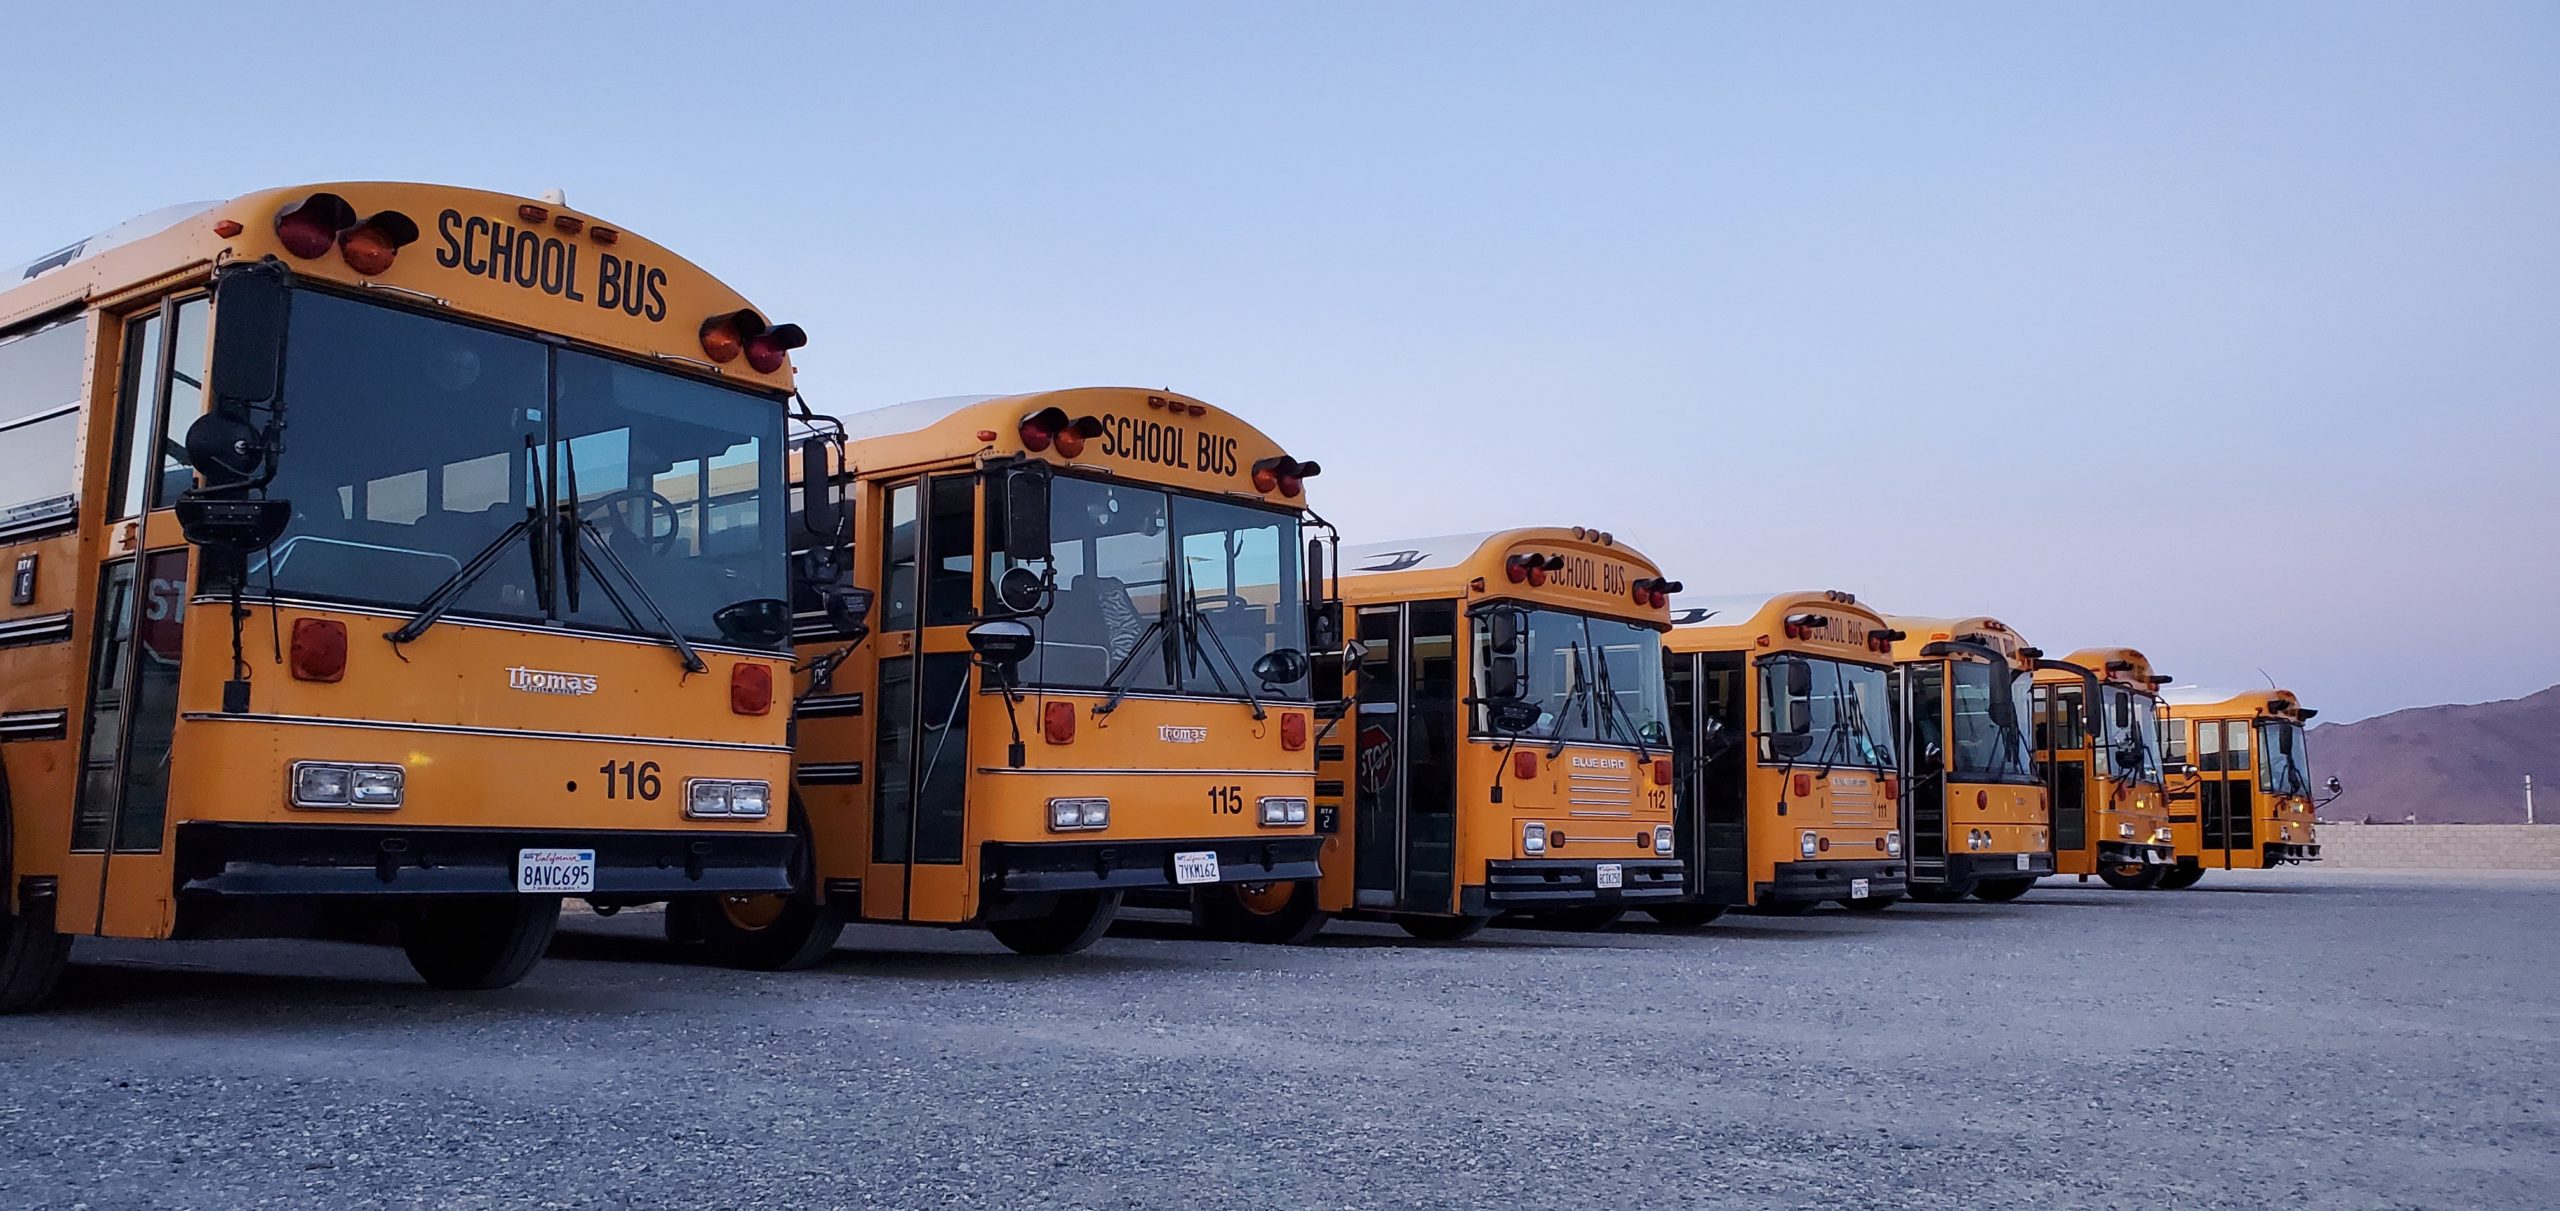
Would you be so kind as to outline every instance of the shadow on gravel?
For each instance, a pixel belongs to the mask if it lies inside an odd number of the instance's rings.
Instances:
[[[47,1015],[78,1016],[86,1022],[140,1025],[180,1034],[205,1036],[302,1035],[322,1021],[339,1031],[406,1030],[422,1020],[516,1019],[528,1013],[610,1019],[641,1011],[628,1001],[597,996],[593,987],[525,985],[486,992],[443,992],[410,978],[379,978],[75,962],[64,975]]]

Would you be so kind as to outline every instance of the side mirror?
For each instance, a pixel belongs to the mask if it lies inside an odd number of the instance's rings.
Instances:
[[[799,450],[804,526],[809,533],[834,541],[846,531],[843,489],[834,468],[834,442],[827,437],[820,435],[806,438],[799,443]]]
[[[860,587],[839,587],[825,593],[824,606],[830,626],[847,641],[858,643],[871,632],[866,619],[873,600],[872,590]]]
[[[1515,656],[1489,656],[1486,669],[1485,697],[1496,702],[1522,701],[1526,699],[1526,678]]]
[[[1487,703],[1489,723],[1498,734],[1515,735],[1535,726],[1543,713],[1537,705],[1522,698],[1497,698]]]
[[[1005,554],[1014,562],[1046,562],[1051,559],[1050,496],[1047,474],[1025,468],[1015,468],[1004,473],[1001,479]]]
[[[1783,682],[1787,696],[1791,699],[1809,699],[1812,693],[1813,677],[1809,662],[1793,657],[1782,660]],[[1810,729],[1809,712],[1801,727],[1790,726],[1789,731],[1805,731]]]
[[[214,344],[209,381],[213,411],[243,416],[248,408],[273,404],[281,395],[285,335],[289,320],[290,298],[285,272],[280,265],[261,263],[232,269],[222,276],[213,293]]]
[[[2295,750],[2295,734],[2292,728],[2279,728],[2277,732],[2277,745],[2278,751],[2288,757],[2292,756]]]
[[[1523,612],[1515,607],[1501,607],[1490,611],[1487,616],[1488,626],[1487,647],[1490,655],[1515,656],[1521,648],[1524,625]]]
[[[1031,655],[1037,645],[1033,630],[1028,624],[1015,620],[991,620],[971,626],[966,633],[967,641],[980,660],[1001,672],[1008,673]]]
[[[1018,564],[1006,569],[998,579],[996,590],[997,605],[1011,614],[1032,614],[1041,611],[1049,585],[1048,577],[1027,567]]]
[[[2326,780],[2325,787],[2328,793],[2334,795],[2342,793],[2343,787],[2338,776],[2332,775]]]
[[[207,490],[245,487],[259,475],[266,460],[261,433],[231,410],[205,412],[192,422],[182,438],[192,467],[198,471]]]
[[[2109,695],[2109,705],[2114,728],[2118,730],[2130,729],[2133,725],[2133,710],[2131,695],[2119,693]]]
[[[1933,774],[1943,768],[1944,752],[1942,745],[1934,740],[1925,744],[1919,756],[1919,772]]]
[[[1267,686],[1289,685],[1305,679],[1312,671],[1311,661],[1305,653],[1293,648],[1279,648],[1259,658],[1252,667],[1253,673]]]
[[[190,494],[180,499],[174,508],[184,537],[192,544],[235,557],[269,546],[280,536],[291,520],[293,509],[290,501],[279,499],[245,500],[201,498]]]
[[[713,624],[726,641],[758,647],[776,646],[789,641],[792,629],[791,606],[786,600],[768,598],[756,598],[729,604],[715,611],[712,617]]]

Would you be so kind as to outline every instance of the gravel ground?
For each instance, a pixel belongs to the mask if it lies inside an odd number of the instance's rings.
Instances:
[[[1426,947],[1380,926],[1337,926],[1312,948],[1268,949],[1193,941],[1171,923],[1131,922],[1081,957],[1023,960],[976,934],[861,928],[818,970],[765,977],[698,968],[656,940],[654,916],[573,919],[544,966],[517,989],[474,996],[429,993],[392,950],[326,943],[82,944],[58,1007],[0,1027],[0,1203],[8,1206],[897,1207],[1985,1206],[2036,1202],[2080,1206],[2550,1207],[2560,1174],[2560,878],[2278,872],[2211,876],[2195,891],[2135,893],[2053,882],[2013,905],[1899,906],[1885,914],[1726,919],[1696,934],[1490,932],[1465,945]]]

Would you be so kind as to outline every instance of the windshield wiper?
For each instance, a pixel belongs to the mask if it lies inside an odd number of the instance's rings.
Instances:
[[[417,612],[398,628],[385,634],[396,647],[416,640],[451,610],[466,592],[493,566],[506,548],[519,538],[528,538],[538,605],[547,615],[552,603],[545,564],[543,543],[548,537],[542,503],[544,498],[539,460],[534,457],[538,444],[533,436],[527,434],[524,443],[532,481],[525,517],[510,524],[422,599]]]
[[[1600,705],[1602,723],[1638,747],[1640,760],[1649,764],[1651,758],[1649,748],[1628,722],[1624,720],[1616,701],[1607,664],[1605,648],[1590,633],[1590,619],[1586,616],[1581,620],[1584,637],[1597,661],[1594,670],[1593,692]]]
[[[1134,686],[1123,681],[1137,666],[1140,658],[1160,646],[1169,632],[1177,605],[1174,586],[1169,578],[1165,588],[1165,600],[1156,618],[1143,630],[1126,655],[1108,671],[1102,685],[1109,692],[1104,701],[1093,708],[1095,716],[1106,716],[1116,709]]]
[[[555,526],[564,522],[569,526],[561,570],[569,612],[579,611],[580,581],[576,570],[582,566],[595,575],[596,585],[632,629],[644,629],[620,593],[605,578],[590,548],[603,555],[603,563],[618,573],[644,608],[657,634],[679,655],[687,674],[705,673],[709,667],[611,546],[599,528],[579,512],[580,497],[572,443],[564,440],[559,443],[566,500]]]
[[[1569,645],[1569,650],[1573,652],[1572,669],[1573,679],[1569,684],[1565,700],[1558,703],[1551,746],[1546,753],[1546,758],[1551,761],[1559,758],[1568,743],[1565,710],[1579,706],[1583,712],[1582,718],[1587,724],[1592,718],[1589,695],[1591,682],[1586,673],[1587,656],[1578,641]]]
[[[1195,582],[1185,566],[1180,594],[1181,610],[1180,617],[1191,668],[1196,671],[1203,667],[1201,637],[1204,630],[1217,654],[1236,676],[1254,720],[1263,721],[1267,714],[1244,671],[1236,662],[1213,625],[1206,624],[1199,606]],[[1229,692],[1225,681],[1213,663],[1206,668],[1221,694]]]

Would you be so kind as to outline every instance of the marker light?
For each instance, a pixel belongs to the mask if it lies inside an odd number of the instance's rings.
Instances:
[[[348,632],[344,623],[336,619],[297,618],[291,632],[290,663],[292,676],[298,680],[335,684],[343,678],[348,656]]]
[[[275,228],[279,241],[289,253],[301,259],[316,259],[324,255],[336,244],[338,233],[354,225],[356,217],[352,207],[337,195],[323,192],[313,194],[279,212],[275,220]]]
[[[785,323],[772,326],[746,339],[744,351],[749,364],[756,372],[770,374],[779,371],[785,364],[789,351],[805,346],[807,342],[805,331],[797,324]]]
[[[338,239],[342,260],[361,275],[372,276],[387,270],[396,258],[399,249],[417,240],[420,233],[416,223],[405,214],[395,211],[382,211],[363,220],[344,232]]]
[[[1064,745],[1073,742],[1076,730],[1075,704],[1063,701],[1051,701],[1044,704],[1042,714],[1042,728],[1044,740],[1051,745]]]
[[[750,716],[760,716],[769,713],[774,696],[772,668],[765,664],[741,663],[733,667],[730,691],[730,703],[733,713]]]
[[[1529,780],[1538,777],[1538,755],[1535,750],[1514,746],[1512,753],[1513,775],[1516,779]]]
[[[716,364],[725,364],[736,359],[744,349],[748,339],[762,334],[767,327],[763,318],[751,309],[742,309],[735,312],[716,314],[703,320],[698,331],[700,344],[706,357]]]
[[[1283,712],[1280,731],[1283,751],[1300,751],[1306,747],[1308,739],[1308,716],[1298,712]]]
[[[1671,761],[1666,757],[1657,757],[1651,763],[1652,784],[1659,786],[1669,786],[1671,778]]]

